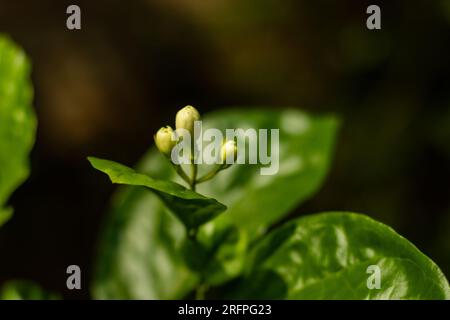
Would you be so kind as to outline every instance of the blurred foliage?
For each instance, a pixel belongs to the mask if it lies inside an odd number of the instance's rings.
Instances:
[[[15,280],[6,282],[0,291],[0,300],[56,300],[61,298],[57,294],[51,293],[46,292],[37,285],[31,282],[20,280]]]
[[[37,122],[32,105],[33,92],[30,77],[30,64],[24,52],[7,37],[0,33],[0,226],[12,216],[12,207],[3,208],[12,192],[29,176],[29,154],[34,143]],[[47,299],[53,296],[46,293],[35,284],[25,281],[11,281],[1,287],[0,299]]]
[[[288,289],[286,297],[290,299],[394,299],[450,299],[450,287],[445,277],[433,261],[424,255],[413,245],[390,228],[363,215],[345,212],[336,212],[318,214],[290,221],[270,234],[254,247],[254,256],[246,273],[250,274],[260,271],[275,271],[286,281]],[[377,268],[379,275],[379,287],[369,287],[370,276],[374,271],[368,272],[369,266]],[[266,287],[272,286],[269,281]]]
[[[34,112],[31,105],[32,97],[32,87],[30,81],[30,65],[27,58],[21,49],[14,44],[6,37],[0,34],[0,226],[12,215],[12,208],[4,208],[8,199],[14,190],[28,177],[29,171],[29,162],[28,157],[34,142],[36,123]]]

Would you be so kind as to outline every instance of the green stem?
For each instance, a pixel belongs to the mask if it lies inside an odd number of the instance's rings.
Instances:
[[[184,171],[181,166],[181,165],[174,164],[174,163],[170,161],[170,162],[176,171],[179,176],[190,186],[191,186],[191,181],[190,179]]]
[[[194,149],[192,149],[191,164],[191,170],[190,187],[194,192],[196,188],[196,184],[212,179],[218,172],[224,168],[224,166],[220,166],[214,169],[202,177],[197,180],[198,167],[196,163],[193,155],[194,153]],[[203,275],[200,275],[200,280],[198,285],[195,290],[195,300],[204,300],[206,293],[208,289],[208,285],[204,283]],[[197,242],[198,227],[192,229],[188,231],[188,236],[192,241]]]
[[[194,163],[193,159],[192,158],[191,167],[191,177],[190,182],[191,180],[190,186],[193,191],[195,191],[197,182],[197,164]]]
[[[220,171],[226,168],[226,166],[224,165],[220,165],[212,170],[208,173],[198,179],[197,180],[196,182],[197,184],[202,183],[206,181],[210,180],[216,176]]]

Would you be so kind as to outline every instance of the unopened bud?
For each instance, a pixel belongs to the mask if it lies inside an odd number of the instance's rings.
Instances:
[[[160,128],[154,137],[155,143],[157,147],[160,152],[166,155],[170,155],[171,151],[176,144],[176,142],[174,138],[175,137],[173,129],[169,126],[164,127]]]
[[[193,107],[189,105],[188,105],[177,112],[175,121],[176,127],[176,129],[184,129],[188,130],[191,134],[194,132],[194,122],[200,120],[200,115],[198,111]]]
[[[237,158],[237,146],[234,140],[229,140],[227,141],[222,146],[221,150],[221,154],[222,162],[224,163],[231,164],[231,160],[232,158],[233,159],[233,163]],[[227,159],[230,159],[230,160],[227,161]]]

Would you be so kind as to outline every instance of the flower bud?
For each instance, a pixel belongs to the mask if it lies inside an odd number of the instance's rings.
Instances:
[[[189,105],[188,105],[177,112],[175,121],[176,127],[176,129],[186,129],[192,134],[194,130],[194,122],[200,120],[200,115],[198,111],[193,107]]]
[[[175,135],[173,129],[169,126],[164,127],[160,128],[154,137],[155,143],[157,147],[160,152],[166,155],[170,155],[171,151],[176,144],[176,142],[174,139]]]
[[[227,158],[230,157],[234,162],[237,158],[237,146],[234,140],[227,140],[222,146],[221,150],[221,154],[222,162],[225,163],[229,164],[231,163],[227,163]]]

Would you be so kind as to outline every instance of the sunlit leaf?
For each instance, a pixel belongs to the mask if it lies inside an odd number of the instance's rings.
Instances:
[[[214,199],[205,197],[176,183],[169,181],[154,179],[145,174],[138,173],[130,168],[112,161],[90,157],[89,160],[94,168],[107,174],[113,183],[144,187],[148,188],[156,194],[164,203],[185,225],[188,230],[196,228],[214,218],[226,209],[226,207]]]
[[[272,232],[259,243],[255,248],[247,270],[249,274],[263,270],[276,272],[285,282],[288,287],[286,298],[293,299],[450,299],[450,289],[447,281],[435,263],[426,256],[407,240],[399,235],[389,227],[360,214],[346,213],[323,213],[300,218],[289,222]],[[375,272],[379,272],[379,289],[374,279]]]

